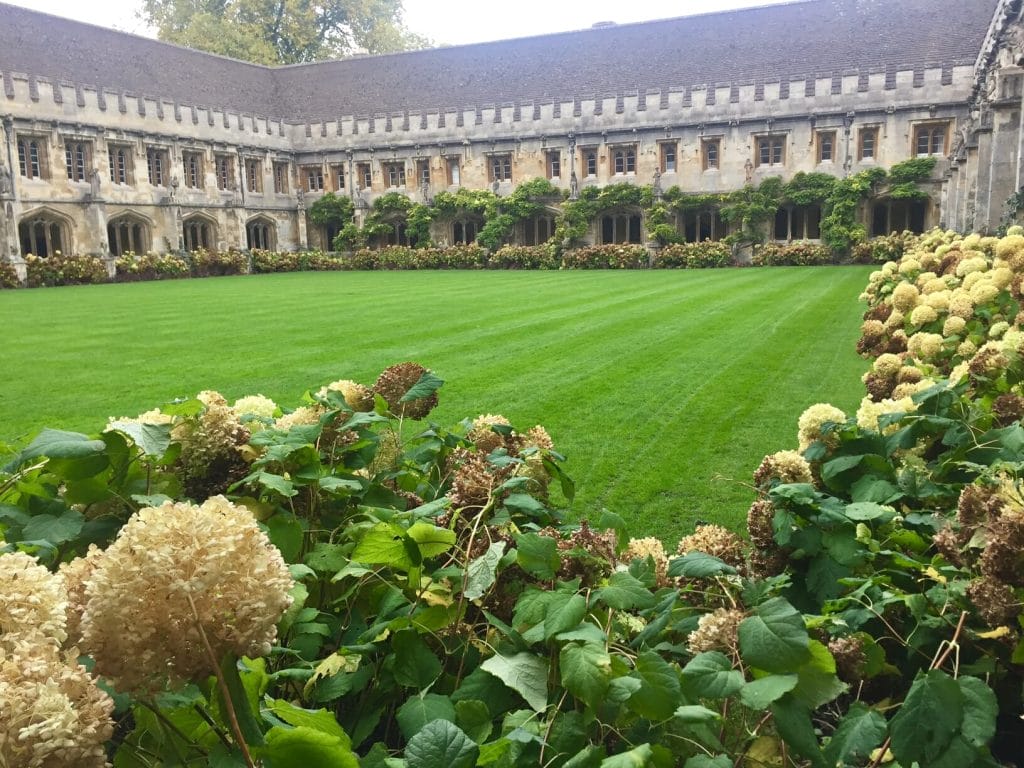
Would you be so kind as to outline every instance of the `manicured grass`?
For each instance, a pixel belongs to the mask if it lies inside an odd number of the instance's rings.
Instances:
[[[341,377],[372,384],[382,367],[405,360],[420,361],[447,380],[433,418],[444,425],[482,413],[502,413],[523,429],[542,422],[552,435],[579,490],[572,514],[593,517],[605,508],[624,516],[633,535],[656,535],[671,543],[701,519],[740,528],[751,499],[750,476],[764,454],[796,445],[796,417],[810,404],[826,400],[850,412],[860,400],[863,363],[854,352],[862,308],[856,301],[870,271],[866,267],[637,272],[556,272],[308,273],[0,292],[0,440],[22,443],[44,426],[97,432],[109,417],[130,415],[202,389],[218,389],[230,398],[259,392],[294,407],[303,391]]]

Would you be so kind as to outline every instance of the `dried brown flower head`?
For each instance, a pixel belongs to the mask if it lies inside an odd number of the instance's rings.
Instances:
[[[404,362],[386,368],[379,376],[373,387],[374,392],[384,398],[392,412],[397,416],[416,420],[425,418],[437,404],[438,398],[436,392],[428,396],[414,399],[407,402],[400,402],[409,390],[418,383],[423,374],[429,373],[429,370],[414,362]]]
[[[813,481],[810,465],[802,455],[795,451],[779,451],[764,458],[753,476],[755,486],[762,492],[767,492],[774,484],[809,483]]]
[[[1023,604],[1015,598],[1013,590],[1009,585],[992,578],[983,577],[972,581],[968,586],[966,592],[968,598],[975,607],[981,617],[993,627],[1014,622],[1017,615],[1021,610]]]
[[[191,498],[199,501],[227,490],[230,485],[248,474],[248,467],[239,449],[250,439],[250,431],[241,423],[239,415],[216,393],[203,392],[200,396],[206,395],[207,406],[198,416],[181,422],[173,427],[171,435],[173,441],[181,444],[181,452],[177,465],[186,494]]]
[[[863,649],[863,641],[855,636],[845,636],[831,639],[828,643],[828,648],[835,660],[837,676],[843,681],[852,685],[861,682],[864,678],[864,670],[867,659]]]
[[[747,519],[748,533],[754,545],[761,548],[772,548],[776,546],[774,538],[773,523],[775,508],[768,499],[759,499],[754,502],[748,510]]]

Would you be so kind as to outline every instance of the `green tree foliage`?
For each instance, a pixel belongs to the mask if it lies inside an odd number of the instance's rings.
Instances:
[[[188,47],[266,65],[294,64],[341,57],[359,51],[379,53],[428,47],[431,41],[408,30],[402,25],[402,0],[329,0],[315,3],[310,0],[143,0],[141,13],[144,20],[156,28],[160,39]]]

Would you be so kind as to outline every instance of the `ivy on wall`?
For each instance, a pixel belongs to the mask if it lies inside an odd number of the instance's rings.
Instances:
[[[417,203],[397,191],[378,197],[361,228],[352,219],[352,202],[329,193],[310,207],[310,217],[317,225],[344,220],[344,226],[333,244],[336,250],[350,250],[367,245],[374,237],[390,233],[397,223],[404,223],[410,245],[421,248],[433,245],[430,235],[430,223],[469,216],[483,221],[475,242],[493,251],[512,241],[516,225],[541,214],[552,205],[561,204],[550,247],[555,254],[583,243],[593,221],[607,212],[630,211],[643,214],[650,239],[661,246],[684,242],[676,224],[679,216],[696,210],[716,210],[734,230],[725,240],[731,246],[764,243],[772,217],[785,205],[819,205],[822,211],[821,238],[834,251],[844,253],[867,237],[867,230],[856,218],[861,203],[879,193],[893,199],[920,199],[928,195],[920,186],[934,171],[935,158],[914,158],[892,166],[888,172],[876,167],[841,179],[825,173],[797,173],[788,183],[776,175],[729,193],[689,194],[674,186],[657,195],[652,186],[624,183],[584,188],[576,200],[564,200],[564,192],[542,177],[522,183],[508,197],[500,197],[489,190],[440,191],[429,204]]]

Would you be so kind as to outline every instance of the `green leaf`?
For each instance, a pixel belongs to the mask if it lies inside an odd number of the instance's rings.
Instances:
[[[405,403],[417,399],[429,396],[433,394],[444,384],[444,380],[438,377],[429,371],[425,371],[418,380],[401,398],[398,402]]]
[[[483,596],[496,581],[496,572],[498,564],[503,556],[506,544],[503,540],[491,544],[484,554],[470,562],[467,568],[467,581],[464,593],[467,600],[476,600]]]
[[[297,560],[301,551],[304,537],[304,531],[298,518],[288,513],[278,513],[269,518],[265,523],[268,529],[268,534],[271,541],[280,551],[286,562],[293,563]]]
[[[20,457],[22,461],[42,456],[55,459],[63,459],[82,458],[103,452],[106,448],[106,444],[101,440],[91,438],[83,434],[47,428],[41,431],[39,435],[21,452]]]
[[[733,768],[733,762],[727,755],[719,755],[712,757],[705,755],[695,755],[687,760],[683,768]]]
[[[652,750],[649,744],[643,744],[627,752],[616,755],[610,756],[601,761],[600,768],[643,768],[652,764],[653,754]]]
[[[770,675],[745,684],[740,692],[740,698],[744,705],[754,710],[764,710],[772,703],[796,687],[798,680],[798,675]]]
[[[399,709],[396,714],[396,719],[403,736],[406,740],[410,739],[430,722],[437,720],[444,720],[454,723],[456,719],[456,708],[448,697],[431,693],[415,696],[406,701]]]
[[[678,707],[674,713],[674,718],[686,724],[707,723],[715,722],[721,719],[721,714],[716,711],[700,705],[684,705]]]
[[[808,711],[791,697],[787,695],[770,706],[777,732],[790,748],[799,755],[811,761],[814,768],[826,768],[825,760],[820,750],[817,737]]]
[[[560,565],[560,560],[555,539],[533,533],[527,533],[515,536],[517,551],[517,563],[522,569],[539,578],[545,580],[553,580]]]
[[[611,658],[603,646],[592,643],[569,643],[562,648],[559,658],[559,664],[563,686],[590,709],[596,710],[601,704],[609,685],[611,674]]]
[[[961,729],[964,740],[976,747],[983,747],[994,737],[996,729],[996,718],[998,714],[998,703],[994,691],[983,681],[976,677],[959,677],[957,681],[964,698],[964,717]]]
[[[515,493],[509,495],[503,502],[506,507],[515,511],[532,516],[542,514],[547,511],[544,505],[532,496],[522,493]]]
[[[486,704],[482,700],[462,700],[455,704],[456,716],[455,721],[458,726],[478,744],[485,742],[489,737],[493,729],[492,717]]]
[[[607,585],[597,593],[597,598],[612,608],[620,610],[642,609],[649,608],[655,604],[655,598],[651,591],[639,580],[626,571],[616,571],[608,580]]]
[[[116,421],[110,423],[106,429],[112,429],[127,435],[146,455],[159,458],[165,454],[170,444],[171,434],[171,424],[147,424],[125,421]]]
[[[839,723],[824,751],[827,763],[831,766],[841,766],[849,764],[862,764],[885,738],[887,727],[884,717],[861,702],[854,702],[847,713]]]
[[[586,599],[580,594],[570,594],[560,593],[549,593],[552,597],[546,607],[544,618],[544,639],[548,640],[557,635],[578,628],[586,614],[587,606]]]
[[[342,545],[319,542],[306,555],[304,559],[305,563],[314,570],[320,573],[336,573],[346,567],[350,562],[348,557],[345,553],[345,549]]]
[[[890,723],[891,748],[897,760],[904,765],[910,765],[915,762],[930,766],[945,752],[959,732],[964,719],[964,696],[956,680],[940,670],[932,670],[918,675],[899,710]]]
[[[833,700],[845,691],[848,686],[837,678],[835,661],[827,647],[816,639],[809,642],[810,659],[798,669],[798,683],[793,694],[795,698],[810,709],[816,709]]]
[[[499,679],[508,687],[520,694],[527,703],[537,712],[545,711],[547,704],[547,685],[548,665],[544,659],[532,654],[524,652],[510,657],[499,655],[492,656],[481,664],[480,668]]]
[[[405,752],[408,768],[474,768],[480,752],[479,747],[459,728],[455,724],[445,720],[434,720],[425,726],[409,740]]]
[[[736,569],[717,558],[706,553],[694,551],[686,554],[682,557],[671,560],[669,564],[668,575],[672,577],[705,578],[721,574],[736,574]]]
[[[738,633],[741,656],[746,664],[770,672],[784,673],[792,671],[810,658],[809,639],[802,615],[783,598],[772,598],[757,607],[754,614],[741,622]]]
[[[29,541],[46,541],[58,546],[77,537],[84,526],[84,518],[82,514],[76,511],[69,510],[62,513],[59,517],[49,514],[42,514],[34,516],[24,525],[22,532],[22,540]]]
[[[413,524],[408,530],[407,535],[416,545],[423,559],[434,557],[446,552],[456,543],[456,533],[451,530],[439,527],[427,522],[420,521]]]
[[[318,484],[321,488],[329,493],[341,496],[346,496],[363,491],[363,484],[357,478],[349,477],[325,476],[318,479]]]
[[[266,744],[253,750],[255,755],[261,758],[265,768],[359,768],[358,758],[347,743],[347,736],[343,739],[332,734],[303,725],[294,728],[274,727],[266,734]]]
[[[700,698],[715,699],[724,699],[740,691],[744,685],[744,677],[740,671],[732,669],[732,664],[728,657],[716,650],[697,654],[682,670],[683,687],[689,693]]]
[[[399,525],[388,523],[379,523],[365,533],[357,545],[352,555],[352,559],[361,563],[386,565],[407,571],[413,564],[404,544],[405,530]]]
[[[591,745],[589,745],[565,762],[562,768],[600,768],[600,764],[605,754],[604,748]]]
[[[290,725],[310,727],[338,738],[347,746],[352,746],[349,737],[338,723],[334,715],[325,709],[313,710],[303,709],[283,700],[268,699],[267,708],[279,718]]]
[[[850,519],[856,521],[873,521],[878,520],[882,522],[889,522],[895,515],[895,510],[891,507],[872,502],[860,502],[847,505],[845,509],[846,516]]]
[[[287,498],[294,497],[298,492],[295,488],[293,482],[280,475],[259,471],[255,479],[264,487],[274,491]]]
[[[640,689],[628,702],[631,709],[642,716],[654,720],[662,720],[670,718],[678,706],[681,695],[681,688],[678,671],[673,665],[666,661],[656,651],[643,651],[636,659],[635,671],[642,684]]]
[[[239,662],[233,653],[227,653],[221,663],[221,673],[228,691],[242,735],[250,745],[262,745],[264,736],[256,717],[257,708],[253,701],[257,696],[251,695],[239,671]],[[227,709],[221,692],[218,688],[217,696],[223,712]],[[257,674],[247,675],[249,684],[259,683]],[[245,663],[263,664],[262,660]],[[258,694],[257,690],[252,690],[252,694]],[[265,673],[260,672],[265,677]]]
[[[395,679],[400,685],[422,689],[429,687],[441,674],[442,666],[438,658],[434,655],[415,631],[409,630],[395,634],[392,641],[394,650],[393,661],[393,672]]]

